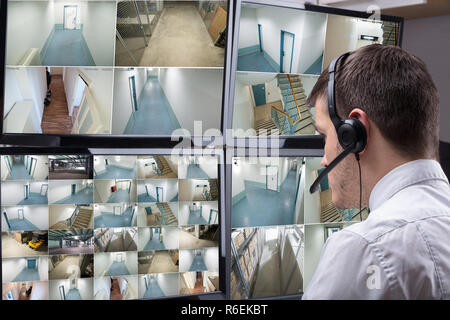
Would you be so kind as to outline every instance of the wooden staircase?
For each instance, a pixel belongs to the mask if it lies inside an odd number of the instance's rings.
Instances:
[[[333,203],[329,203],[329,204],[323,207],[322,206],[321,213],[320,221],[321,223],[332,222],[341,222],[342,220],[342,216],[337,210]]]
[[[261,119],[263,120],[256,121],[255,125],[256,135],[259,136],[273,136],[271,135],[278,136],[279,134],[279,130],[276,126],[272,119]]]
[[[209,179],[210,192],[211,200],[218,200],[219,197],[218,184],[216,179]]]
[[[89,228],[91,219],[92,219],[92,214],[93,214],[92,210],[83,208],[80,208],[80,209],[71,227],[72,228]]]
[[[162,177],[169,178],[177,178],[176,174],[174,173],[167,162],[167,160],[163,157],[165,156],[155,156],[157,163],[159,162],[160,164],[161,165],[157,167],[161,170],[161,174],[157,174]]]
[[[168,224],[164,224],[166,225],[178,225],[178,221],[174,214],[173,213],[168,203],[166,202],[159,202],[161,203],[157,203],[158,209],[161,211],[165,211],[163,215],[162,212],[161,213],[161,217],[160,218]]]
[[[396,26],[396,23],[392,22],[383,22],[382,26],[383,32],[383,44],[386,45],[397,45],[397,41],[398,33]]]

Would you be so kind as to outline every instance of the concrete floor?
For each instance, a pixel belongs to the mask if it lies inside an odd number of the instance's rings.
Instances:
[[[49,280],[65,279],[69,279],[69,278],[72,274],[72,270],[76,270],[76,269],[79,265],[81,257],[79,256],[66,256],[64,260],[59,263],[50,273],[49,271]]]
[[[176,266],[172,259],[171,255],[166,251],[159,251],[154,254],[153,258],[151,263],[146,270],[139,270],[145,272],[138,272],[141,273],[145,274],[156,273],[162,273],[177,272],[179,271],[178,266]]]
[[[144,66],[156,66],[211,67],[223,67],[224,63],[224,48],[215,46],[200,15],[195,3],[181,3],[171,4],[168,1],[163,11],[140,61],[139,65]]]
[[[90,174],[74,172],[73,173],[69,172],[61,172],[55,171],[49,173],[49,179],[74,179],[91,179],[93,178],[88,175]]]
[[[180,228],[179,233],[179,239],[180,249],[194,249],[199,248],[214,247],[218,246],[218,243],[214,241],[208,240],[204,240],[196,238],[195,236],[188,232]]]
[[[51,248],[49,249],[49,253],[50,255],[61,254],[78,254],[82,253],[86,254],[90,254],[94,253],[94,247],[95,246],[92,245],[88,246],[77,246],[71,247],[55,248]]]
[[[252,298],[264,297],[280,295],[281,289],[281,281],[280,274],[281,270],[280,265],[280,251],[276,243],[276,240],[274,240],[265,244],[262,254],[259,266],[257,272],[255,285],[253,291]]]
[[[2,256],[3,258],[14,257],[22,257],[42,255],[47,255],[48,248],[47,245],[44,245],[37,250],[32,249],[26,244],[22,244],[17,241],[7,234],[3,233],[1,238]]]

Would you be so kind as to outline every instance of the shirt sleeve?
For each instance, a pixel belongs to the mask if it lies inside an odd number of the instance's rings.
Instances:
[[[374,253],[375,248],[373,244],[369,244],[366,240],[356,233],[344,229],[330,236],[327,241],[322,250],[320,260],[313,276],[303,295],[303,299],[389,299],[391,295],[387,277],[383,270],[378,257]]]

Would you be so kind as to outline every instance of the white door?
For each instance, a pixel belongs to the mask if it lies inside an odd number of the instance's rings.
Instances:
[[[281,70],[285,73],[289,73],[292,72],[291,67],[291,63],[293,50],[293,46],[294,38],[293,34],[288,33],[284,32],[283,34],[284,38],[284,42],[283,51],[284,55],[283,56],[283,70]]]
[[[102,133],[103,127],[97,108],[97,106],[88,88],[86,88],[82,98],[80,108],[72,129],[72,134],[93,134]]]
[[[278,167],[274,166],[268,166],[266,167],[267,177],[267,189],[275,191],[278,191]]]
[[[77,23],[76,24],[77,18],[77,6],[71,5],[69,6],[64,6],[64,29],[76,29]]]

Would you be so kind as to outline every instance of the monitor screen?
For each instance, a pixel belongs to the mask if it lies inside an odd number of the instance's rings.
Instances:
[[[399,23],[375,18],[363,18],[268,5],[242,2],[236,15],[236,27],[239,31],[238,38],[234,43],[235,72],[232,81],[234,81],[234,103],[232,125],[234,136],[270,136],[277,135],[288,136],[317,134],[314,126],[315,120],[315,107],[310,108],[306,105],[306,101],[319,76],[328,66],[334,57],[372,43],[399,45]]]
[[[50,155],[13,154],[1,156],[1,246],[3,299],[26,300],[116,300],[147,299],[214,292],[219,290],[219,179],[218,158],[214,156],[130,155],[82,155],[78,154]]]
[[[110,135],[170,136],[174,133],[179,136],[194,135],[194,124],[202,132],[209,129],[221,130],[222,101],[225,54],[227,38],[228,1],[95,1],[91,0],[17,1],[8,0],[7,5],[7,18],[5,83],[3,107],[3,133],[14,134],[93,135]]]
[[[322,181],[318,192],[310,195],[309,188],[323,168],[320,164],[321,158],[313,157],[233,157],[232,162],[232,198],[231,219],[232,223],[231,260],[232,269],[230,294],[232,299],[253,299],[298,294],[304,292],[318,263],[322,247],[330,234],[350,225],[365,220],[368,215],[367,209],[339,209],[332,202],[332,192],[327,177]]]

